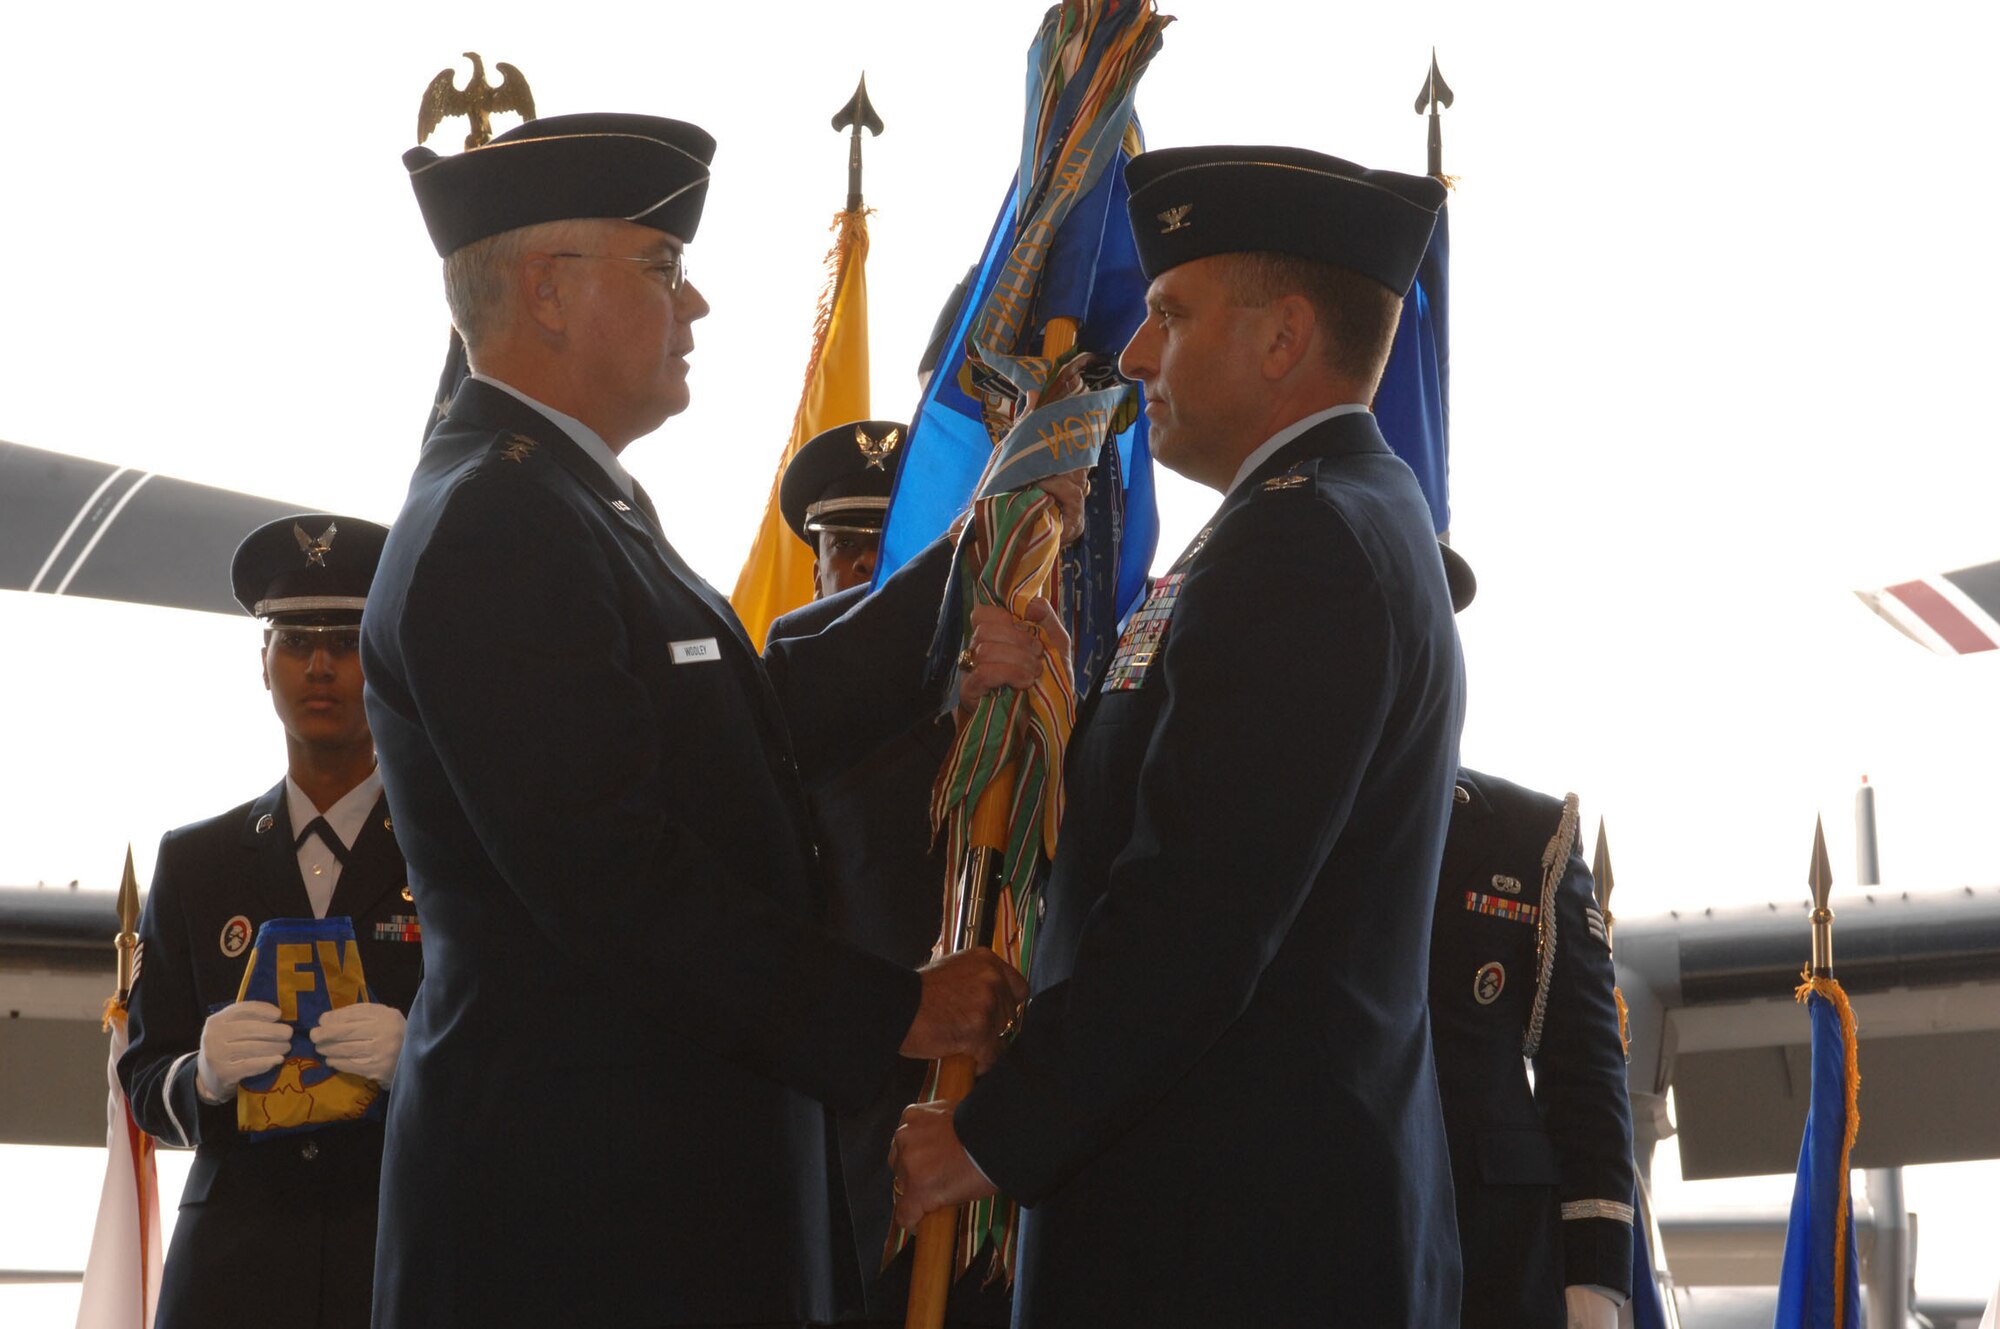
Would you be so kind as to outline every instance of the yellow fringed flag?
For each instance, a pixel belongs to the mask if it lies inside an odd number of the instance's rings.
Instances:
[[[729,598],[750,639],[761,650],[772,620],[813,599],[812,570],[814,551],[800,541],[785,522],[779,508],[779,487],[787,465],[800,448],[816,434],[847,422],[870,418],[868,329],[865,266],[868,249],[865,209],[839,212],[834,222],[835,240],[826,260],[827,279],[816,311],[814,333],[799,404],[789,437],[778,463],[759,530]]]

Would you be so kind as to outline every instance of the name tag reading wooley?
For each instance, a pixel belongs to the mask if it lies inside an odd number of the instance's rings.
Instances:
[[[238,1128],[251,1140],[318,1128],[341,1121],[384,1118],[387,1104],[378,1085],[363,1077],[331,1069],[321,1059],[309,1033],[329,1010],[369,1000],[360,952],[349,917],[320,919],[271,919],[259,928],[237,999],[264,1001],[278,1006],[281,1021],[292,1026],[293,1038],[284,1060],[273,1070],[243,1080],[237,1095]]]
[[[720,658],[717,639],[712,637],[703,639],[682,641],[669,643],[673,661],[677,665],[712,661]]]

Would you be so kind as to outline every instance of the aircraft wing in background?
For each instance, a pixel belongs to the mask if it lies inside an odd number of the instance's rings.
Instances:
[[[1885,620],[1920,644],[1940,654],[1965,654],[2000,649],[2000,562],[1993,562],[1870,590],[1857,590],[1859,598]]]
[[[0,440],[0,589],[87,597],[235,615],[242,613],[231,594],[226,571],[239,540],[256,526],[308,508]]]

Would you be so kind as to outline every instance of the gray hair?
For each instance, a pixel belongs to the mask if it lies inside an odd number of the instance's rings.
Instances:
[[[513,275],[523,257],[529,253],[572,248],[588,222],[564,220],[517,228],[465,245],[446,257],[442,265],[446,300],[452,322],[469,350],[474,350],[503,324],[510,311]]]

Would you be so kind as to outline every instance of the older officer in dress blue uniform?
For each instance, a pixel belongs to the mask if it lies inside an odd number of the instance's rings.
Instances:
[[[834,938],[816,923],[825,906],[802,788],[912,725],[936,706],[917,685],[941,595],[946,550],[931,550],[842,624],[757,657],[728,605],[681,560],[618,454],[687,405],[692,326],[709,308],[685,274],[715,143],[697,126],[654,117],[604,114],[537,119],[455,158],[417,149],[405,157],[473,372],[427,441],[383,563],[364,641],[369,707],[430,950],[389,1120],[375,1313],[380,1326],[789,1324],[832,1317],[859,1282],[824,1104],[866,1104],[902,1063],[959,1049],[990,1061],[1022,981],[989,953],[963,954],[914,972]]]
[[[1067,775],[1070,798],[1035,955],[1032,1001],[1016,1042],[959,1106],[910,1108],[896,1138],[900,1222],[998,1186],[1026,1205],[1016,1292],[1018,1326],[1436,1326],[1457,1318],[1459,1273],[1451,1187],[1426,1020],[1426,955],[1462,712],[1461,662],[1437,545],[1414,476],[1390,453],[1366,408],[1443,192],[1435,181],[1375,171],[1297,148],[1223,147],[1157,150],[1129,164],[1130,214],[1150,286],[1147,319],[1122,354],[1123,371],[1143,382],[1156,457],[1226,494],[1215,515],[1138,611],[1076,727]],[[1013,630],[987,620],[972,650]]]
[[[386,532],[375,524],[344,516],[306,514],[269,523],[245,539],[232,562],[233,588],[245,611],[266,619],[263,675],[286,735],[287,774],[263,796],[220,816],[167,833],[161,844],[141,926],[142,948],[130,1004],[130,1043],[118,1071],[137,1123],[164,1143],[197,1148],[164,1270],[156,1324],[161,1329],[276,1322],[359,1328],[369,1323],[383,1127],[359,1120],[255,1141],[238,1132],[236,1086],[280,1063],[293,1035],[274,1004],[236,1000],[257,928],[269,918],[351,917],[371,1000],[323,1015],[310,1035],[325,1063],[390,1086],[421,967],[419,929],[381,786],[363,706],[357,627]]]

